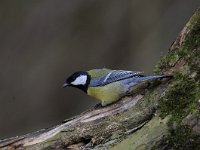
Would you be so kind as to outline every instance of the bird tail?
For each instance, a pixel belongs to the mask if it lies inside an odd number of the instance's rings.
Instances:
[[[138,78],[138,81],[144,81],[158,78],[171,78],[174,76],[172,75],[154,75],[152,76],[142,76]]]
[[[126,80],[122,81],[126,84],[124,85],[134,86],[142,82],[143,82],[154,79],[158,79],[161,78],[159,79],[164,78],[171,78],[174,76],[172,75],[154,75],[150,76],[142,75],[138,75],[136,78],[136,76],[132,78],[130,78]]]
[[[139,76],[135,76],[135,77],[124,80],[123,82],[125,86],[126,88],[127,86],[127,93],[131,93],[136,92],[137,94],[138,90],[139,90],[144,88],[148,86],[147,81],[150,81],[154,79],[170,78],[174,77],[172,76],[174,75],[155,75],[149,76],[141,75],[137,75]]]
[[[150,76],[140,75],[139,76],[132,78],[130,78],[126,80],[124,80],[124,82],[127,87],[127,93],[131,93],[139,91],[138,90],[147,86],[146,81],[150,81],[154,79],[170,78],[174,77],[172,76],[174,75],[154,75]]]

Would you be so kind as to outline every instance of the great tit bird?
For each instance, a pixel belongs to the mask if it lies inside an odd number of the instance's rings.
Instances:
[[[114,102],[118,100],[122,97],[133,91],[137,85],[143,82],[148,81],[152,79],[161,78],[171,77],[171,75],[156,75],[148,76],[142,75],[142,72],[136,71],[115,70],[113,70],[104,68],[102,69],[95,69],[87,71],[79,71],[74,73],[66,79],[66,81],[63,86],[64,87],[69,87],[67,86],[75,87],[83,91],[87,94],[100,100],[102,106],[105,106]]]

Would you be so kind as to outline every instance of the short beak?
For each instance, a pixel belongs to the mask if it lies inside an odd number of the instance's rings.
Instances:
[[[68,83],[64,83],[63,86],[63,88],[67,87],[69,84]]]

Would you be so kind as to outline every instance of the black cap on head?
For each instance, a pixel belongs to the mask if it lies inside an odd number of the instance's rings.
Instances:
[[[84,71],[79,71],[74,73],[66,79],[66,81],[63,86],[64,87],[70,86],[75,87],[82,90],[87,93],[87,89],[91,79],[88,73]]]

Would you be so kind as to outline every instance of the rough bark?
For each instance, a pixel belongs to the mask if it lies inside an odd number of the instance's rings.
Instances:
[[[199,82],[200,78],[200,9],[198,9],[185,26],[176,40],[172,45],[167,55],[162,58],[156,67],[155,72],[157,73],[172,74],[175,76],[170,80],[166,79],[152,82],[144,89],[140,89],[135,94],[126,97],[114,104],[102,108],[92,109],[70,119],[66,122],[54,127],[47,129],[43,129],[34,133],[3,140],[0,141],[0,148],[3,149],[85,149],[167,149],[200,149],[200,86]]]

